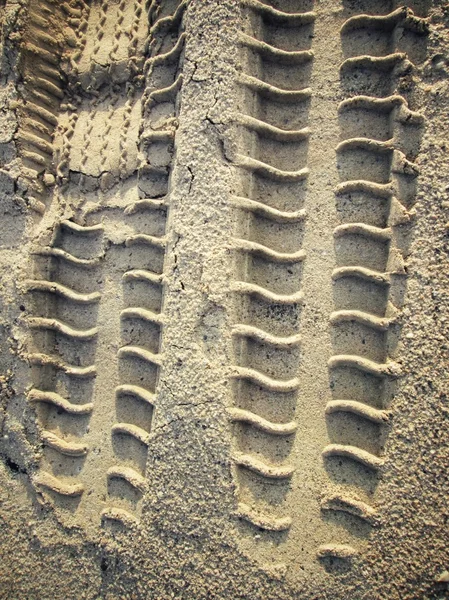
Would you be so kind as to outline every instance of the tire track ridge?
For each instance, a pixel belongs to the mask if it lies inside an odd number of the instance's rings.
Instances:
[[[135,323],[148,328],[148,337],[142,342],[131,334],[118,352],[119,365],[130,364],[130,374],[141,363],[150,375],[142,382],[131,374],[120,378],[120,385],[115,389],[117,420],[112,427],[111,435],[118,448],[129,448],[126,461],[116,452],[116,463],[107,471],[108,485],[107,507],[102,512],[102,523],[119,523],[126,527],[138,525],[142,498],[146,490],[146,461],[139,460],[133,449],[137,443],[141,451],[139,456],[146,456],[151,439],[151,431],[159,372],[164,362],[160,349],[164,321],[163,310],[163,292],[164,284],[163,265],[167,241],[166,223],[169,206],[169,179],[173,158],[170,151],[174,146],[182,78],[179,73],[185,41],[182,22],[188,2],[179,1],[164,5],[154,2],[150,3],[147,12],[149,35],[144,45],[143,69],[145,90],[141,100],[141,122],[139,134],[139,148],[143,158],[138,170],[139,200],[127,206],[124,212],[125,218],[138,213],[161,214],[164,218],[163,232],[156,234],[135,228],[125,241],[126,248],[134,246],[146,250],[145,262],[123,273],[123,287],[130,292],[140,285],[153,292],[137,295],[135,300],[127,300],[120,316],[123,327],[128,323]],[[133,406],[147,414],[145,421],[133,422]],[[157,105],[167,103],[163,121],[158,118]],[[170,158],[162,164],[158,160],[159,151]],[[120,499],[112,486],[116,482],[122,494]],[[145,299],[148,295],[156,298],[150,306]],[[127,407],[128,421],[119,417]]]
[[[43,454],[37,471],[33,478],[34,484],[40,489],[45,491],[58,506],[65,507],[65,498],[79,499],[84,491],[84,486],[78,479],[88,448],[82,439],[94,408],[91,399],[92,381],[96,374],[94,360],[96,339],[98,331],[95,325],[97,307],[101,297],[99,291],[86,291],[93,286],[92,273],[100,266],[103,228],[98,225],[89,227],[63,220],[56,228],[50,246],[34,250],[34,268],[37,278],[25,281],[25,287],[33,307],[31,316],[26,316],[25,321],[30,333],[30,351],[25,355],[32,368],[32,386],[27,395],[28,402],[36,409],[37,422],[40,429]]]
[[[413,131],[422,128],[425,119],[420,113],[410,110],[406,96],[401,93],[397,82],[414,67],[409,55],[395,48],[397,27],[423,36],[428,30],[427,20],[415,17],[410,8],[402,7],[386,15],[356,15],[349,18],[341,28],[342,42],[347,51],[340,73],[342,83],[349,96],[338,105],[342,141],[336,147],[337,160],[340,166],[341,182],[335,190],[335,197],[365,203],[364,220],[359,220],[342,210],[341,222],[334,230],[337,265],[333,272],[334,286],[339,285],[334,311],[330,320],[334,338],[334,354],[329,361],[330,378],[333,383],[333,399],[326,405],[326,415],[330,422],[342,415],[358,420],[361,436],[351,438],[351,434],[335,435],[323,451],[324,461],[338,459],[341,469],[354,463],[366,469],[368,481],[374,481],[381,474],[386,460],[381,447],[382,436],[391,414],[389,407],[394,391],[394,381],[403,374],[402,367],[389,356],[397,338],[400,325],[401,304],[398,300],[405,285],[406,271],[403,225],[409,226],[413,218],[414,188],[418,170],[414,162],[419,146]],[[341,490],[323,495],[321,509],[331,514],[343,512],[372,526],[378,524],[378,512],[372,507],[374,491],[364,491],[364,500],[353,496],[354,483],[342,481]],[[318,550],[318,556],[350,559],[357,550],[351,547],[330,544]],[[386,35],[390,41],[384,47],[371,44],[369,34],[363,46],[364,32],[378,31]],[[365,384],[372,392],[362,391]],[[358,38],[351,38],[352,32],[357,32]],[[353,341],[344,342],[344,334]],[[365,347],[357,341],[363,337]]]
[[[74,96],[71,85],[69,85],[65,105],[60,107],[66,109],[67,113],[67,124],[64,126],[60,125],[58,129],[61,137],[61,146],[55,157],[56,167],[56,176],[59,184],[63,184],[67,183],[69,171],[69,162],[72,145],[71,141],[74,135],[79,116],[79,109],[80,99]],[[79,71],[79,64],[87,43],[87,38],[88,18],[90,11],[89,5],[83,0],[79,3],[81,7],[77,16],[76,39],[75,49],[69,56],[70,67],[69,82],[76,81]],[[64,4],[62,9],[69,14],[71,14],[72,9]]]
[[[26,197],[29,207],[40,215],[44,215],[54,181],[53,142],[64,93],[65,77],[61,68],[62,59],[65,52],[64,26],[65,22],[75,31],[79,28],[80,20],[78,8],[72,8],[50,1],[33,3],[29,11],[26,36],[22,49],[20,69],[23,77],[23,104],[19,108],[20,126],[16,136],[18,152],[23,164],[23,171],[26,188]],[[75,6],[83,6],[82,2],[77,2]],[[74,14],[67,19],[68,11]]]
[[[301,266],[307,255],[297,244],[307,213],[297,202],[308,176],[304,147],[310,134],[307,122],[298,123],[298,112],[302,121],[312,92],[306,85],[313,56],[302,28],[313,24],[315,17],[313,12],[288,13],[256,0],[241,0],[242,13],[248,17],[248,26],[239,36],[243,68],[237,79],[244,96],[243,109],[235,114],[234,123],[240,133],[240,148],[230,159],[242,174],[242,185],[238,195],[232,196],[231,201],[239,212],[238,230],[229,247],[234,250],[237,272],[230,286],[235,302],[235,321],[232,332],[235,345],[235,361],[230,373],[233,383],[233,405],[229,409],[229,419],[234,425],[234,451],[232,455],[237,486],[237,517],[252,526],[271,532],[287,531],[293,522],[290,516],[278,516],[263,486],[277,482],[278,496],[283,498],[294,469],[285,459],[275,459],[271,451],[283,438],[291,445],[297,426],[292,410],[299,392],[299,313],[304,294],[298,287]],[[256,430],[268,442],[266,456],[252,446]],[[274,314],[277,309],[287,311],[286,325],[280,332]],[[265,406],[258,405],[258,390],[266,397]],[[276,231],[276,236],[264,235],[267,224]],[[283,107],[283,118],[279,119],[273,109],[278,106]],[[295,42],[292,36],[284,38],[287,29],[297,31]],[[270,360],[271,355],[282,358],[278,364]],[[288,282],[293,271],[292,284],[280,283],[284,278]],[[281,143],[288,149],[288,157],[280,148]],[[276,409],[283,406],[278,416]]]

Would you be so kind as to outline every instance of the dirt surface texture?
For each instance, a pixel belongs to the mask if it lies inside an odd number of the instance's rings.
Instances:
[[[282,600],[442,600],[449,597],[449,256],[449,6],[438,0],[52,0],[0,1],[1,45],[0,90],[0,598],[17,600],[212,599]]]

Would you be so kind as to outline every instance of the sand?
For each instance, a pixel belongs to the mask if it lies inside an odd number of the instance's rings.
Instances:
[[[448,10],[441,2],[278,0],[8,1],[2,3],[2,60],[0,91],[1,296],[0,597],[11,599],[205,598],[371,600],[447,598],[449,577],[448,526],[447,274],[449,188],[446,140],[448,128]]]

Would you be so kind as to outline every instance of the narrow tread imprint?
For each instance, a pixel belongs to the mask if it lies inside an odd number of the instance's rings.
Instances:
[[[150,29],[150,37],[155,35],[160,32],[161,29],[166,28],[171,28],[179,23],[190,0],[183,0],[178,6],[173,14],[166,17],[161,18],[156,21],[154,25]]]
[[[393,195],[394,191],[391,183],[381,184],[367,180],[352,180],[340,183],[335,190],[337,194],[355,192],[364,192],[380,196],[383,198],[389,198]]]
[[[43,443],[47,446],[53,449],[66,456],[79,457],[86,455],[88,451],[88,446],[85,444],[81,444],[73,442],[68,441],[61,438],[52,432],[48,431],[42,431],[41,436]]]
[[[332,313],[330,319],[331,323],[340,323],[350,321],[354,321],[379,331],[387,331],[388,329],[395,320],[394,318],[379,317],[370,313],[356,310],[340,310]]]
[[[58,66],[59,62],[59,58],[52,53],[48,51],[41,47],[37,46],[28,40],[24,45],[25,49],[38,56],[43,60],[54,66]]]
[[[405,107],[409,113],[413,116],[413,118],[421,121],[424,117],[420,113],[409,110],[405,97],[395,94],[389,96],[380,98],[366,95],[357,95],[346,99],[341,102],[338,107],[338,112],[343,112],[347,110],[352,110],[358,108],[369,110],[373,110],[381,112],[391,112],[392,109],[396,107]]]
[[[117,466],[110,467],[107,472],[108,478],[112,478],[123,479],[129,484],[143,494],[145,490],[145,478],[140,475],[134,468],[119,465],[115,465]]]
[[[18,132],[17,137],[18,141],[26,142],[43,152],[49,156],[51,156],[53,152],[53,148],[51,144],[40,137],[28,131],[22,129]]]
[[[277,182],[294,182],[301,181],[307,178],[310,170],[306,167],[296,171],[287,171],[276,168],[269,164],[253,158],[239,154],[237,154],[235,158],[235,165],[267,179]]]
[[[59,248],[49,247],[43,248],[37,248],[31,252],[36,255],[46,256],[50,256],[62,259],[74,265],[85,267],[87,268],[96,266],[101,262],[101,257],[94,258],[90,259],[85,259],[79,258],[75,256],[70,253]]]
[[[180,74],[173,83],[166,87],[157,89],[149,94],[148,99],[149,102],[164,102],[169,100],[175,97],[176,93],[180,90],[183,80],[183,76],[184,75]]]
[[[116,395],[124,394],[133,396],[137,398],[147,404],[154,406],[155,404],[155,395],[144,388],[137,386],[124,384],[126,385],[121,385],[116,388]]]
[[[110,520],[120,522],[127,527],[132,527],[138,524],[138,519],[133,515],[129,512],[123,509],[115,507],[104,508],[101,514],[103,520]]]
[[[304,297],[303,292],[297,292],[293,294],[278,294],[256,284],[240,281],[231,282],[231,290],[235,292],[247,294],[256,296],[267,302],[278,304],[299,304],[303,303]]]
[[[331,414],[337,412],[345,412],[352,413],[380,425],[385,424],[389,419],[391,414],[389,411],[377,409],[359,401],[351,400],[333,400],[328,402],[325,410],[326,414]]]
[[[24,282],[29,291],[40,291],[54,293],[68,300],[75,302],[87,304],[99,302],[100,297],[100,292],[94,292],[87,294],[79,293],[57,282],[42,280],[27,280]]]
[[[140,137],[143,142],[170,142],[174,140],[175,136],[175,129],[167,129],[165,130],[154,130],[146,132]]]
[[[334,230],[334,237],[340,237],[351,234],[360,235],[379,241],[390,241],[392,236],[392,231],[390,227],[386,228],[381,228],[361,223],[350,223],[337,226]]]
[[[325,447],[322,453],[323,457],[329,457],[340,456],[349,458],[361,464],[374,470],[378,470],[384,466],[384,459],[377,456],[365,450],[354,446],[341,444],[330,444]]]
[[[237,196],[232,196],[231,200],[235,206],[244,210],[254,213],[278,223],[294,223],[303,221],[306,216],[306,211],[303,209],[296,211],[283,211],[276,209],[257,201],[248,198]]]
[[[388,273],[383,273],[359,266],[347,266],[334,269],[331,277],[335,280],[345,277],[356,277],[375,284],[385,286],[390,285],[390,278]]]
[[[65,220],[60,223],[62,227],[76,233],[89,235],[104,231],[104,227],[102,224],[98,224],[90,226],[86,226],[80,225],[72,221]]]
[[[349,150],[360,149],[377,153],[382,154],[392,153],[394,150],[395,140],[391,139],[383,141],[362,137],[358,137],[354,138],[349,138],[339,143],[336,148],[336,152],[340,152]]]
[[[33,480],[35,484],[40,487],[43,487],[61,495],[69,497],[77,497],[83,494],[84,490],[84,486],[79,483],[74,483],[72,484],[64,482],[50,474],[42,470],[34,475]]]
[[[380,27],[384,28],[389,27],[392,29],[401,21],[406,21],[414,24],[420,26],[419,28],[425,27],[426,21],[423,19],[415,16],[412,10],[405,6],[403,6],[385,15],[376,15],[362,14],[353,16],[346,20],[341,29],[341,33],[346,33],[356,29],[368,27]]]
[[[343,70],[351,68],[373,68],[383,72],[384,71],[388,71],[392,69],[398,64],[403,61],[406,62],[406,54],[397,52],[384,56],[380,56],[362,55],[355,57],[348,58],[342,63],[341,68]]]
[[[295,470],[293,467],[288,465],[280,466],[271,465],[257,458],[247,454],[235,452],[232,456],[234,463],[241,467],[244,467],[254,472],[263,477],[270,479],[286,479],[292,477]]]
[[[136,346],[124,346],[118,349],[118,357],[135,357],[155,365],[160,366],[162,363],[162,356],[159,354],[155,354],[143,348]]]
[[[30,101],[26,101],[26,110],[36,115],[50,125],[54,127],[58,124],[58,120],[54,113],[39,105]]]
[[[148,310],[137,307],[128,308],[121,311],[120,316],[122,318],[137,318],[147,322],[155,323],[160,325],[164,322],[164,318],[160,313],[156,313]]]
[[[251,89],[265,98],[282,103],[295,103],[305,101],[310,99],[312,92],[310,88],[305,88],[297,90],[280,88],[270,84],[256,77],[245,74],[240,74],[238,78],[239,83]]]
[[[281,64],[286,64],[290,65],[297,64],[299,65],[312,60],[313,56],[313,52],[308,50],[304,51],[289,51],[283,50],[243,33],[240,33],[240,42],[247,47],[261,55],[265,59]]]
[[[233,366],[234,372],[230,375],[235,378],[248,380],[261,387],[271,391],[285,393],[295,391],[299,388],[299,378],[293,378],[289,380],[281,380],[270,377],[252,368],[235,365]]]
[[[184,31],[179,37],[176,43],[170,50],[165,53],[156,55],[147,59],[144,69],[147,71],[150,65],[158,66],[159,65],[165,63],[169,64],[177,60],[181,54],[185,44],[186,36]]]
[[[161,209],[167,209],[167,202],[164,200],[144,199],[133,203],[126,207],[125,211],[125,215],[130,215],[145,210],[152,209],[156,210]]]
[[[303,249],[296,252],[289,253],[283,252],[279,252],[259,243],[253,242],[249,240],[241,238],[237,238],[233,240],[233,245],[235,249],[258,255],[268,260],[280,263],[295,263],[303,261],[307,255]]]
[[[252,9],[271,20],[281,23],[285,26],[289,26],[293,27],[303,25],[310,24],[314,22],[316,18],[316,13],[312,11],[306,12],[289,13],[278,10],[269,5],[259,1],[260,0],[241,0],[241,4]]]
[[[334,493],[324,498],[321,503],[321,510],[331,510],[344,512],[358,517],[366,521],[371,524],[375,523],[377,519],[377,512],[374,508],[358,499],[342,493]]]
[[[238,123],[254,131],[262,136],[276,141],[295,142],[306,140],[310,135],[310,130],[308,127],[297,130],[287,130],[279,128],[257,118],[241,113],[237,113],[235,119]]]
[[[50,329],[62,334],[67,337],[78,340],[88,340],[94,338],[98,333],[98,328],[96,327],[86,330],[81,330],[75,329],[65,324],[57,319],[40,317],[28,317],[27,322],[30,328]]]
[[[51,404],[58,408],[59,408],[70,414],[77,415],[87,415],[92,413],[93,409],[93,403],[78,404],[74,404],[64,398],[60,394],[53,392],[43,391],[33,388],[28,393],[28,400],[31,402],[38,402]]]
[[[92,365],[85,367],[80,367],[68,364],[56,357],[42,353],[30,353],[26,355],[27,360],[32,364],[43,366],[52,366],[65,372],[66,374],[79,377],[92,377],[96,375],[96,369],[94,365]]]
[[[244,324],[235,324],[232,329],[232,334],[238,336],[250,338],[255,340],[260,343],[265,343],[282,348],[291,348],[299,345],[301,341],[301,336],[297,334],[285,337],[277,336],[271,334],[257,327]]]
[[[296,431],[298,426],[296,422],[292,421],[288,423],[277,423],[269,421],[250,411],[238,408],[229,408],[228,412],[231,421],[246,423],[251,425],[267,434],[282,436],[292,435]]]
[[[134,269],[124,273],[122,277],[124,281],[136,280],[147,281],[145,282],[156,284],[160,284],[163,282],[164,278],[162,274],[158,274],[151,271],[140,269]]]
[[[126,240],[126,246],[131,246],[137,244],[146,244],[151,246],[160,248],[165,249],[167,241],[165,237],[160,237],[143,234],[134,234],[136,235],[129,236]]]
[[[150,436],[148,432],[141,428],[135,425],[127,423],[117,423],[112,426],[112,434],[125,434],[133,437],[139,441],[143,444],[148,445]]]
[[[385,363],[379,363],[357,355],[334,355],[328,362],[330,368],[347,367],[354,368],[366,373],[374,375],[378,377],[388,377],[397,378],[402,374],[402,370],[398,364],[392,361]]]
[[[249,522],[253,525],[261,529],[278,532],[288,530],[292,524],[292,519],[289,517],[276,518],[256,511],[251,509],[247,504],[240,502],[237,507],[236,516]]]

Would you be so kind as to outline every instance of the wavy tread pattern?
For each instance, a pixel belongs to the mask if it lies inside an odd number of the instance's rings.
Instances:
[[[96,278],[92,276],[100,264],[103,230],[101,226],[85,226],[65,220],[57,226],[50,246],[36,249],[34,269],[39,278],[25,282],[33,309],[26,321],[30,331],[33,349],[28,355],[28,361],[33,367],[33,387],[28,393],[28,401],[36,408],[38,421],[42,431],[43,457],[34,481],[40,488],[51,493],[56,502],[81,496],[85,487],[76,480],[88,447],[81,440],[94,406],[89,399],[96,370],[93,361],[97,328],[95,324],[96,307],[100,299],[100,293],[92,288],[96,285]]]
[[[398,80],[411,66],[409,56],[393,46],[400,40],[395,33],[398,27],[421,34],[426,32],[426,22],[415,17],[410,9],[402,7],[386,15],[355,15],[346,21],[341,30],[346,59],[341,66],[341,80],[349,95],[339,106],[341,141],[336,150],[342,180],[335,191],[337,202],[342,198],[349,206],[364,203],[364,220],[357,221],[348,209],[340,211],[341,222],[334,231],[337,265],[333,273],[336,309],[331,318],[335,353],[329,361],[330,378],[333,385],[333,398],[326,407],[326,414],[331,425],[344,415],[350,424],[356,418],[360,434],[334,433],[331,442],[323,451],[323,457],[344,469],[355,463],[367,469],[369,479],[374,480],[386,461],[381,451],[382,428],[388,423],[390,412],[386,410],[393,394],[393,381],[403,373],[401,367],[388,356],[398,333],[401,297],[406,273],[402,252],[403,244],[400,227],[411,222],[409,208],[414,202],[414,183],[417,173],[413,160],[419,149],[416,132],[423,126],[423,116],[409,109],[406,97],[399,92]],[[371,507],[373,491],[367,492],[363,501],[353,496],[350,482],[342,475],[342,492],[325,496],[322,503],[322,510],[344,512],[371,525],[377,523],[377,512]],[[349,558],[353,551],[343,546],[330,546],[320,549],[319,556]]]
[[[113,425],[111,433],[115,447],[126,451],[116,455],[117,464],[108,471],[108,508],[102,513],[103,523],[120,522],[126,527],[138,523],[141,499],[145,489],[145,461],[137,457],[147,456],[157,383],[162,361],[160,350],[163,322],[163,262],[167,241],[165,233],[155,235],[144,230],[135,230],[126,240],[126,246],[146,250],[141,264],[123,274],[123,286],[128,292],[124,298],[139,298],[135,301],[128,300],[120,315],[123,330],[128,332],[125,344],[118,351],[119,364],[128,365],[127,376],[122,376],[116,391],[117,422]],[[169,182],[182,82],[182,77],[179,73],[185,39],[181,24],[188,2],[175,0],[167,3],[151,2],[146,15],[149,34],[144,46],[142,65],[144,91],[141,101],[141,116],[139,148],[144,160],[138,169],[138,187],[144,197],[125,208],[125,218],[138,213],[144,215],[162,214],[166,223],[169,203]],[[133,331],[143,328],[148,332],[144,344]],[[164,165],[160,165],[155,150],[171,158]],[[142,383],[137,375],[142,366],[149,374]],[[133,421],[133,415],[146,415],[143,419]],[[132,291],[140,289],[144,292],[136,296]],[[128,422],[119,417],[127,414]],[[125,454],[129,459],[124,462]]]
[[[297,288],[305,253],[298,245],[306,214],[299,202],[309,172],[305,165],[306,147],[310,132],[307,126],[305,106],[312,92],[306,86],[313,54],[308,47],[310,30],[315,18],[314,12],[287,12],[256,0],[241,0],[242,10],[248,14],[248,29],[240,34],[243,69],[238,81],[245,95],[244,110],[235,115],[235,123],[241,133],[241,146],[232,161],[242,174],[241,194],[231,197],[232,204],[239,210],[240,222],[230,248],[235,250],[237,275],[231,285],[235,300],[236,314],[233,335],[236,352],[235,365],[230,374],[234,382],[234,405],[229,410],[229,418],[235,425],[235,450],[233,459],[239,484],[237,516],[258,528],[273,532],[289,530],[292,518],[272,514],[276,510],[263,492],[263,486],[273,480],[279,480],[279,497],[283,495],[287,481],[294,471],[287,463],[275,464],[271,452],[283,440],[290,448],[297,427],[292,410],[299,389],[298,370],[300,339],[298,333],[300,308],[303,302],[303,292]],[[266,459],[254,445],[257,435],[266,440],[268,450]],[[285,326],[280,329],[275,316],[278,310],[288,315]],[[279,363],[270,360],[271,355],[279,357]],[[263,396],[264,404],[258,399]]]

